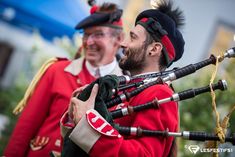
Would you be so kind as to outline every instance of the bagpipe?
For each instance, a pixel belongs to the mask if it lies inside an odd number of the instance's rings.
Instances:
[[[177,137],[182,137],[182,138],[187,140],[202,141],[220,141],[219,137],[216,135],[212,133],[200,132],[187,131],[177,132],[169,132],[169,130],[168,129],[164,131],[150,130],[146,130],[139,127],[120,127],[119,132],[119,133],[123,135],[127,135],[138,136],[138,137],[143,136],[155,136],[155,137],[159,136],[166,137],[166,138],[170,136]],[[229,136],[225,137],[225,142],[229,142],[235,145],[235,133],[233,133],[232,136]]]
[[[172,101],[180,101],[195,97],[196,96],[203,93],[208,92],[210,92],[210,87],[209,85],[207,86],[195,89],[190,89],[173,94],[171,97],[162,99],[158,101],[156,97],[153,101],[143,104],[141,104],[137,106],[130,106],[120,109],[112,111],[111,110],[111,115],[113,119],[122,117],[128,115],[130,115],[135,112],[139,112],[150,108],[154,108],[158,109],[160,107],[160,103],[161,104]],[[227,82],[224,80],[219,80],[218,83],[212,85],[213,90],[217,90],[218,89],[222,90],[222,91],[227,89]]]
[[[130,87],[134,87],[130,85],[127,83],[131,83],[133,80],[140,79],[140,83],[135,83],[133,84],[138,84],[140,85],[136,89],[129,92],[123,92],[122,94],[118,95],[107,101],[106,102],[107,107],[109,108],[113,106],[123,102],[127,100],[127,101],[132,97],[138,94],[148,87],[158,84],[167,83],[165,82],[171,81],[171,82],[175,80],[191,74],[204,67],[211,64],[216,64],[216,62],[217,58],[219,62],[223,62],[224,58],[228,58],[235,57],[235,48],[230,48],[232,49],[227,50],[225,54],[222,56],[217,56],[212,55],[207,59],[203,61],[194,64],[190,64],[182,68],[177,68],[177,69],[172,71],[172,72],[150,74],[136,77],[124,76],[118,76],[118,81],[119,85],[122,85],[121,87],[127,89]],[[118,89],[119,88],[111,90],[115,93],[116,93],[120,90]],[[128,86],[127,87],[123,87],[123,83],[124,84]],[[158,77],[153,77],[156,76]]]
[[[207,59],[200,62],[194,64],[190,64],[184,67],[180,68],[175,68],[168,71],[148,74],[135,76],[122,76],[110,75],[99,78],[94,82],[89,85],[78,97],[80,99],[85,101],[89,96],[90,91],[95,83],[99,83],[99,89],[95,104],[95,108],[104,118],[108,122],[118,130],[120,134],[130,136],[160,136],[167,137],[171,136],[178,137],[182,137],[185,139],[199,141],[219,141],[220,139],[216,134],[203,132],[191,132],[187,131],[177,132],[171,132],[168,130],[147,130],[140,127],[128,127],[118,126],[114,123],[113,119],[124,117],[124,116],[133,114],[135,112],[141,112],[148,109],[160,109],[162,105],[167,102],[174,101],[176,102],[192,98],[203,93],[218,90],[223,91],[227,89],[227,84],[225,80],[219,80],[217,83],[208,85],[203,87],[193,89],[189,89],[181,92],[175,93],[170,97],[159,100],[155,99],[147,103],[134,106],[130,106],[120,109],[109,111],[108,108],[110,108],[121,103],[128,101],[133,97],[144,91],[146,89],[154,85],[168,83],[191,74],[209,65],[214,64],[214,65],[218,62],[222,62],[226,58],[235,58],[235,46],[234,48],[229,49],[222,55],[216,56],[212,55]],[[224,138],[225,142],[230,142],[235,146],[235,134],[231,134],[233,135]]]

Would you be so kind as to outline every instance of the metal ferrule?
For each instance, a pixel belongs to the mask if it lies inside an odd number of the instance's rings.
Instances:
[[[172,95],[173,102],[174,101],[179,101],[180,99],[178,93],[176,93]]]
[[[161,104],[171,101],[171,98],[167,98],[159,100],[158,99],[158,104]]]
[[[122,101],[126,100],[126,95],[125,94],[121,94],[120,97],[120,98]]]
[[[182,133],[180,132],[168,132],[168,136],[181,137],[182,135]]]
[[[137,128],[135,127],[131,127],[130,130],[130,135],[136,136],[137,134]]]
[[[130,82],[131,78],[127,75],[122,75],[124,76],[126,80],[126,84]]]
[[[183,131],[182,134],[184,139],[189,139],[190,133],[189,131]]]
[[[227,82],[224,80],[222,80],[222,85],[223,83],[224,90],[227,90]]]
[[[169,75],[170,81],[172,81],[176,79],[176,77],[175,73],[170,73]],[[165,81],[164,80],[164,82],[165,82]]]
[[[163,78],[162,79],[163,82],[171,81],[170,78],[169,74],[168,76],[167,76]]]
[[[128,109],[129,108],[124,108],[122,109],[121,109],[123,117],[124,116],[129,114]]]
[[[144,80],[143,79],[144,84],[146,84],[157,80],[159,78],[157,77],[155,78],[148,78]]]
[[[235,52],[233,48],[232,48],[228,50],[227,50],[225,54],[224,55],[224,56],[229,58],[234,57],[235,57]]]

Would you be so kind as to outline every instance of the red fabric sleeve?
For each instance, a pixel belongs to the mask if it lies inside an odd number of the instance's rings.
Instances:
[[[4,155],[8,157],[25,157],[30,147],[29,145],[30,141],[30,140],[34,138],[38,130],[42,124],[49,113],[48,112],[48,111],[50,107],[50,100],[53,96],[50,90],[51,90],[52,80],[50,75],[51,75],[50,67],[40,80],[31,97],[28,102],[28,103],[21,114],[17,122],[10,139],[8,144],[5,150]]]
[[[63,116],[62,115],[61,121],[61,125],[65,127],[71,128],[75,127],[74,121],[69,117],[68,112],[67,110]]]
[[[93,146],[89,154],[91,156],[97,157],[102,156],[102,157],[107,156],[117,157],[120,156],[139,156],[137,157],[145,156],[149,157],[154,156],[164,157],[169,154],[170,149],[173,139],[172,137],[165,138],[161,137],[148,137],[150,136],[123,138],[125,137],[119,138],[111,138],[107,136],[102,135],[98,140]],[[162,131],[168,128],[170,132],[171,131],[177,131],[178,119],[178,108],[177,103],[173,102],[169,102],[161,105],[159,109],[151,109],[136,113],[134,116],[131,126],[140,127],[144,129],[156,130],[160,130]],[[149,88],[134,98],[130,101],[130,105],[134,106],[145,103],[151,101],[156,97],[160,100],[161,99],[169,97],[172,95],[172,92],[167,85],[156,85]]]

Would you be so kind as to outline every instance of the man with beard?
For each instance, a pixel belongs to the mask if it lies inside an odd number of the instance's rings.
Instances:
[[[83,43],[84,57],[71,61],[64,59],[59,59],[48,67],[42,75],[38,82],[32,81],[35,86],[29,90],[20,105],[19,108],[25,107],[16,125],[8,145],[5,150],[4,155],[8,157],[43,157],[50,156],[50,152],[54,152],[54,154],[59,154],[61,150],[61,139],[59,123],[61,117],[67,109],[72,92],[77,88],[90,83],[98,77],[110,74],[122,75],[122,72],[115,57],[123,38],[122,23],[121,17],[122,12],[114,3],[105,3],[100,6],[94,6],[90,9],[92,14],[77,24],[76,29],[84,29],[84,35],[82,39]]]
[[[65,114],[61,120],[63,131],[66,129],[73,129],[69,136],[72,141],[91,156],[99,157],[100,156],[110,156],[114,157],[123,156],[158,156],[163,157],[175,155],[173,138],[171,137],[166,138],[162,137],[145,136],[137,137],[132,135],[136,133],[133,129],[130,136],[120,135],[94,108],[95,97],[96,97],[98,90],[97,85],[94,85],[90,98],[86,101],[82,101],[75,98],[71,98],[70,109],[67,114]],[[172,8],[172,2],[162,2],[157,9],[152,9],[141,12],[136,18],[135,27],[130,31],[129,35],[121,45],[124,49],[124,56],[120,61],[120,67],[126,70],[129,70],[132,75],[138,75],[166,70],[165,69],[182,56],[184,49],[184,40],[178,28],[182,24],[183,20],[181,10]],[[161,105],[159,109],[150,109],[117,119],[113,121],[121,126],[132,127],[140,127],[144,129],[161,131],[168,130],[173,132],[178,131],[178,106],[176,102],[169,102]],[[160,100],[172,96],[173,92],[167,84],[158,84],[150,87],[131,99],[122,107],[131,106],[135,106],[149,102],[156,98]]]

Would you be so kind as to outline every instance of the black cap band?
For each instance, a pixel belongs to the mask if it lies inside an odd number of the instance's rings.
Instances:
[[[114,24],[114,22],[118,22],[121,18],[122,14],[122,10],[120,9],[117,10],[111,13],[97,12],[94,13],[89,16],[77,24],[75,28],[78,29],[82,29],[94,26],[102,25],[107,26],[115,26],[115,28],[122,28],[122,25],[118,24]]]

